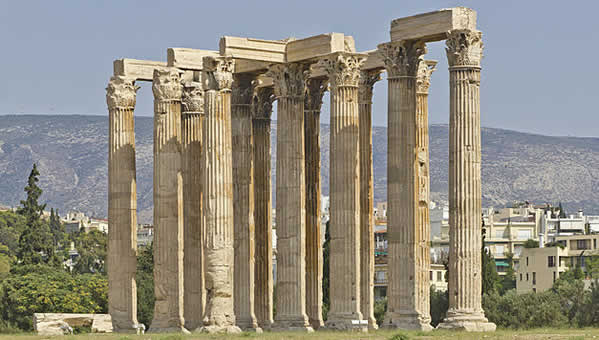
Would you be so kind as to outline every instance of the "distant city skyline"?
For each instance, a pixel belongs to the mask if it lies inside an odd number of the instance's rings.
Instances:
[[[593,55],[599,50],[599,22],[595,17],[599,4],[586,0],[563,6],[550,5],[547,1],[509,1],[495,2],[465,1],[389,1],[349,3],[345,1],[321,1],[283,2],[269,0],[259,2],[209,2],[105,1],[101,2],[33,1],[5,2],[0,5],[0,38],[5,52],[0,55],[4,76],[0,86],[0,114],[74,114],[107,115],[104,89],[112,72],[112,60],[120,58],[165,60],[167,47],[184,47],[218,50],[218,39],[223,35],[244,36],[267,39],[300,38],[328,32],[342,32],[355,38],[357,51],[373,50],[378,44],[389,40],[389,26],[392,19],[448,7],[465,6],[478,11],[478,27],[482,32],[485,45],[481,87],[482,126],[549,135],[599,137],[599,116],[595,112],[595,80],[599,78],[599,70],[582,58]],[[430,93],[430,123],[448,123],[448,72],[443,42],[429,44],[426,58],[438,60],[439,64],[432,78]],[[373,125],[386,126],[386,80],[382,79],[375,87]],[[139,92],[136,115],[152,116],[152,96],[149,84],[145,82]],[[328,124],[329,111],[327,94],[321,121]]]

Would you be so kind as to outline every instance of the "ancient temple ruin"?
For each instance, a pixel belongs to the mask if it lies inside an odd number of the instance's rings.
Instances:
[[[193,331],[286,330],[311,331],[321,328],[364,331],[377,328],[373,310],[374,251],[373,230],[372,103],[373,86],[387,71],[388,89],[388,218],[389,268],[388,307],[383,327],[430,330],[429,292],[430,236],[429,209],[428,88],[436,62],[424,59],[427,42],[445,40],[450,76],[449,190],[450,216],[449,311],[440,328],[493,331],[496,326],[486,320],[481,304],[481,154],[479,86],[483,43],[476,27],[476,12],[467,8],[450,8],[391,21],[390,41],[379,44],[377,50],[356,52],[353,38],[337,32],[300,39],[268,40],[222,36],[218,50],[168,48],[166,62],[120,59],[114,61],[114,74],[106,88],[110,120],[109,143],[109,309],[115,330],[126,331],[136,328],[136,183],[134,117],[137,82],[151,82],[154,99],[154,272],[156,305],[150,331]],[[330,92],[330,236],[330,309],[325,323],[322,314],[322,249],[320,223],[320,112],[324,92]],[[277,101],[276,186],[271,189],[270,142],[272,104]],[[276,298],[273,298],[271,216],[273,189],[276,194],[277,257]]]

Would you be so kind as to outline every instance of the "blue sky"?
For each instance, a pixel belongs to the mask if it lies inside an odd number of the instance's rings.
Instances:
[[[465,6],[478,10],[478,27],[482,32],[485,46],[481,90],[482,125],[552,135],[589,136],[599,137],[599,116],[596,102],[599,74],[594,58],[599,52],[599,2],[591,1],[477,1],[424,1],[420,0],[388,1],[285,1],[281,0],[245,1],[45,1],[7,1],[0,3],[0,60],[3,76],[0,86],[0,114],[31,113],[106,115],[105,86],[112,72],[112,60],[123,57],[158,60],[166,60],[166,47],[181,47],[216,49],[221,35],[245,36],[268,39],[300,38],[327,32],[341,32],[354,37],[358,51],[373,49],[378,44],[389,40],[389,26],[392,19],[448,7]],[[430,43],[427,58],[440,61],[430,90],[429,117],[430,123],[446,123],[448,119],[448,72],[443,43]],[[374,125],[386,125],[386,83],[382,81],[375,86],[374,111]],[[139,94],[136,115],[152,115],[152,98],[149,85],[145,84]],[[329,120],[328,105],[324,105],[322,119]]]

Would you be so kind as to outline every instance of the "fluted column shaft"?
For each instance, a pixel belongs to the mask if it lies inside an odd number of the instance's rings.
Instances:
[[[243,329],[254,329],[258,328],[256,317],[254,313],[254,279],[255,263],[254,259],[255,247],[254,196],[253,136],[251,106],[253,92],[252,75],[238,75],[234,77],[232,96],[232,139],[234,147],[232,151],[233,172],[234,246],[235,251],[234,282],[235,312],[237,325]]]
[[[262,328],[271,328],[273,321],[273,297],[272,248],[271,211],[272,207],[271,202],[272,191],[271,186],[271,145],[270,140],[271,136],[272,88],[257,89],[253,104],[253,117],[252,128],[254,141],[253,145],[254,175],[254,205],[255,241],[255,304],[254,308],[258,326]]]
[[[416,97],[418,67],[422,56],[426,51],[424,43],[412,41],[402,41],[379,45],[388,73],[388,203],[388,263],[389,283],[387,292],[388,298],[388,307],[384,323],[386,327],[411,329],[430,330],[430,314],[420,310],[421,287],[427,280],[423,282],[422,269],[428,267],[421,252],[422,244],[425,240],[423,229],[419,224],[418,213],[419,209],[418,184],[417,114]]]
[[[184,329],[183,306],[183,202],[181,152],[181,99],[182,89],[178,72],[172,69],[154,70],[153,90],[154,96],[154,192],[154,263],[155,307],[151,330],[156,331],[172,331]]]
[[[374,235],[373,196],[372,131],[372,105],[373,87],[376,81],[380,80],[380,70],[361,71],[359,90],[359,115],[360,167],[360,233],[361,297],[360,305],[363,317],[368,323],[370,329],[377,329],[378,327],[374,314]]]
[[[137,299],[135,275],[136,269],[137,236],[136,231],[137,226],[136,175],[134,119],[134,111],[137,88],[132,81],[122,77],[113,77],[108,84],[106,97],[109,111],[108,198],[108,218],[109,224],[107,262],[108,281],[109,285],[108,296],[108,307],[115,331],[126,330],[132,330],[137,323]]]
[[[417,233],[421,236],[417,239],[416,268],[417,276],[416,309],[421,315],[430,316],[430,228],[429,202],[430,192],[429,151],[428,116],[428,92],[430,84],[430,78],[437,62],[428,60],[422,60],[419,65],[416,86],[416,141],[417,161],[416,186],[418,205],[416,216],[416,223]]]
[[[311,331],[306,313],[306,306],[305,261],[306,255],[305,182],[304,105],[305,78],[308,65],[296,64],[292,63],[272,66],[268,73],[273,79],[275,94],[277,98],[277,112],[278,116],[277,129],[277,145],[276,198],[277,254],[277,267],[276,312],[274,328],[279,329],[293,329]]]
[[[360,75],[359,68],[365,59],[362,55],[347,53],[337,53],[322,61],[329,77],[331,90],[331,124],[330,147],[330,231],[331,238],[330,255],[330,292],[331,306],[326,323],[327,327],[338,329],[349,329],[358,328],[367,329],[367,325],[355,324],[353,320],[362,320],[360,301],[360,168],[358,85]]]
[[[200,83],[193,82],[184,85],[182,99],[182,158],[184,221],[184,316],[186,328],[194,330],[202,325],[205,297],[202,253],[203,255],[203,231],[201,215],[202,195],[201,185],[203,172],[201,165],[202,123],[204,111],[203,90]]]
[[[313,79],[308,81],[304,107],[305,122],[304,128],[305,150],[305,175],[306,197],[306,311],[311,326],[315,329],[323,327],[322,304],[323,294],[322,290],[323,260],[321,233],[321,217],[320,212],[321,208],[320,151],[320,111],[322,103],[322,98],[326,89],[327,81],[323,79]]]
[[[206,171],[202,182],[203,194],[202,217],[204,221],[205,240],[204,245],[204,257],[206,300],[203,331],[223,331],[234,332],[240,330],[235,326],[234,301],[234,249],[233,198],[231,112],[231,91],[233,60],[227,57],[205,57],[204,61],[205,97],[205,118],[202,128],[202,165]]]
[[[480,122],[480,61],[482,57],[482,41],[480,31],[456,30],[448,33],[446,41],[450,75],[450,117],[449,140],[449,196],[450,214],[449,218],[450,230],[449,275],[449,308],[446,319],[439,327],[446,328],[462,328],[475,331],[488,330],[495,330],[495,325],[486,321],[481,302],[482,281],[481,256],[481,213],[481,145]]]

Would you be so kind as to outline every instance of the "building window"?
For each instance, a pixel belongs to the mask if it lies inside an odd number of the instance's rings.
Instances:
[[[526,281],[529,281],[529,273],[526,273]]]
[[[496,245],[495,248],[495,255],[498,256],[504,256],[504,246],[502,245]]]
[[[533,272],[533,280],[532,284],[535,285],[536,283],[536,272]]]
[[[430,280],[433,281],[433,271],[430,271]]]
[[[556,272],[553,272],[553,282],[557,281],[556,280]]]
[[[534,288],[532,289],[535,294],[537,292],[536,288]]]
[[[517,235],[518,240],[528,240],[528,239],[532,238],[532,231],[530,230],[518,230]]]
[[[593,239],[593,249],[597,249],[597,239]]]
[[[518,274],[520,275],[520,281],[522,281],[522,277],[523,277],[522,273]]]
[[[555,267],[555,256],[548,256],[548,267]]]
[[[583,250],[587,249],[587,244],[586,240],[577,240],[577,249],[579,250]]]
[[[530,258],[526,257],[526,266],[530,265],[529,264],[529,259]]]
[[[438,271],[437,274],[437,281],[440,282],[442,281],[442,277],[443,273],[442,271]]]

